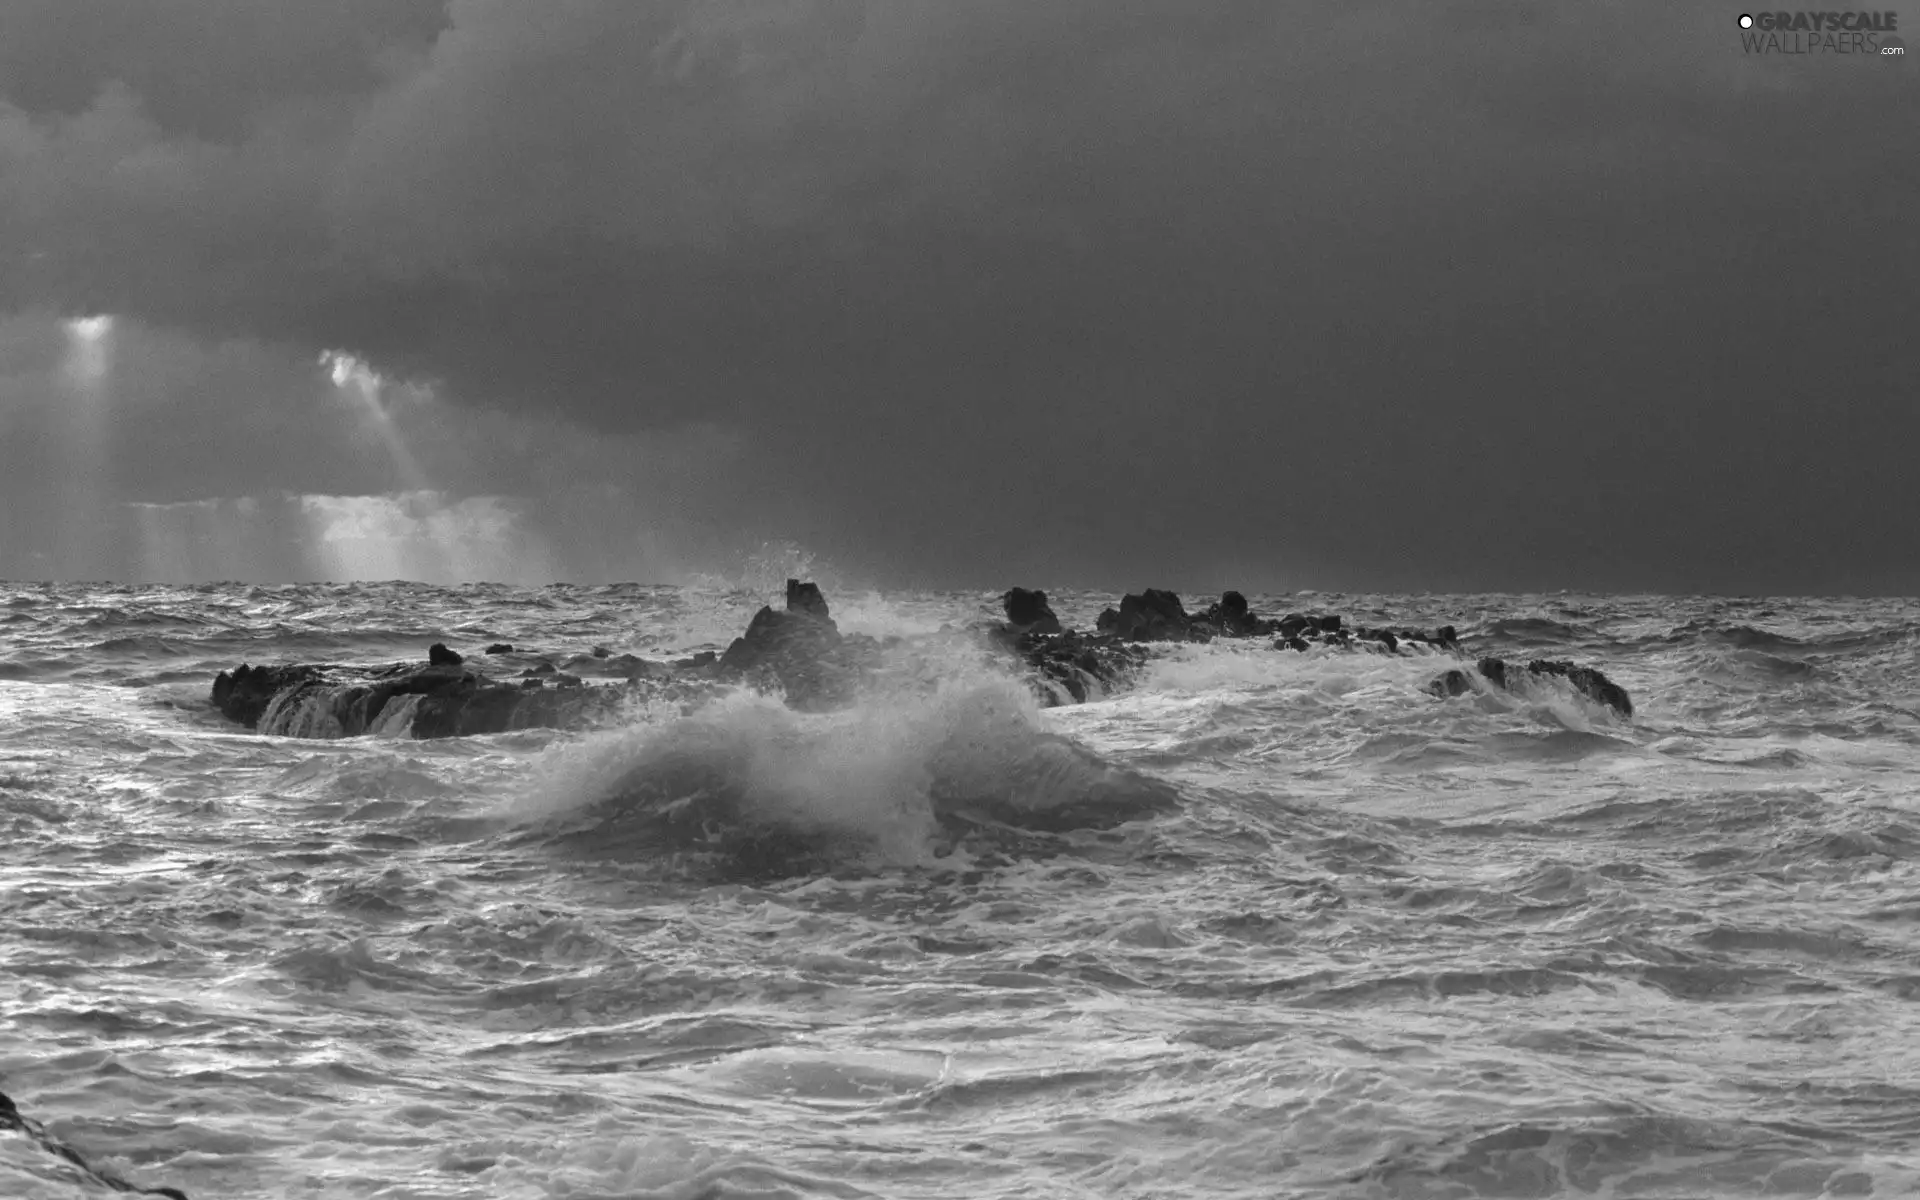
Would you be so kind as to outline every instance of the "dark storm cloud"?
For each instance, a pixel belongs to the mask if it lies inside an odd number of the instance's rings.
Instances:
[[[17,248],[0,300],[129,313],[206,334],[355,349],[469,402],[564,412],[606,430],[715,419],[742,431],[742,492],[802,497],[786,532],[900,576],[952,581],[1133,580],[1141,569],[1210,582],[1424,586],[1915,587],[1885,548],[1906,529],[1895,448],[1920,431],[1898,361],[1920,274],[1911,206],[1920,170],[1898,142],[1918,114],[1911,63],[1745,60],[1728,14],[1657,5],[1118,3],[1111,0],[532,4],[455,1],[444,13],[339,3],[261,21],[257,5],[141,5],[136,33],[0,17],[0,39],[40,72],[0,76],[1,245]]]

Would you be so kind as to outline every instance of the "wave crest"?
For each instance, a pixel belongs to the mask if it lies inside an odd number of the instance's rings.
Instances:
[[[921,694],[875,694],[850,708],[826,713],[798,713],[775,699],[742,690],[691,713],[587,739],[556,750],[541,786],[518,806],[517,816],[532,821],[543,836],[574,850],[623,858],[694,851],[749,873],[791,874],[866,861],[898,865],[924,864],[962,842],[1004,849],[1075,830],[1106,828],[1177,807],[1172,786],[1111,761],[1046,728],[1031,693],[1016,680],[993,678],[953,682]]]

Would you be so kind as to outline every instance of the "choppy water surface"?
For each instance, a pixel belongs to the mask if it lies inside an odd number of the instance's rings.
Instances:
[[[623,729],[433,741],[267,739],[226,724],[205,702],[211,673],[242,661],[380,661],[418,657],[429,640],[666,655],[725,643],[762,597],[640,588],[215,587],[118,589],[13,585],[0,594],[0,1090],[111,1170],[200,1197],[1033,1197],[1904,1196],[1920,1189],[1920,606],[1908,601],[1731,601],[1636,597],[1255,597],[1256,611],[1328,610],[1368,623],[1458,624],[1471,652],[1570,657],[1602,668],[1633,693],[1637,716],[1621,721],[1562,690],[1435,699],[1421,691],[1441,660],[1219,646],[1167,650],[1140,688],[1096,704],[1039,712],[1017,685],[965,662],[938,689],[893,690],[852,711],[807,717],[746,695],[693,712],[636,709]],[[955,847],[928,817],[928,791],[955,774],[1043,792],[1086,764],[1176,787],[1179,811],[1112,829]],[[691,802],[718,789],[831,848],[821,867],[783,878],[698,847],[652,845],[630,822],[632,803]],[[988,615],[989,595],[832,596],[844,630],[908,634]],[[92,1195],[75,1171],[18,1136],[0,1135],[0,1196]],[[1070,767],[1046,758],[1054,733],[1097,755]],[[1066,595],[1055,606],[1082,625],[1109,596]]]

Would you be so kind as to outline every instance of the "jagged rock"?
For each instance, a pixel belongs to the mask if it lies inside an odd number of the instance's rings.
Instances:
[[[435,666],[460,666],[464,661],[464,657],[452,650],[442,643],[435,643],[429,647],[428,664]]]
[[[1274,628],[1283,640],[1313,636],[1338,635],[1343,632],[1342,619],[1339,615],[1311,615],[1291,613],[1276,622]]]
[[[810,582],[802,582],[791,578],[786,581],[785,603],[787,612],[798,612],[824,620],[830,620],[828,605],[817,584]]]
[[[1520,671],[1535,677],[1542,676],[1564,678],[1573,687],[1596,702],[1611,708],[1622,716],[1631,717],[1633,708],[1629,694],[1597,669],[1578,665],[1566,660],[1532,660],[1522,666],[1511,664],[1497,657],[1484,657],[1477,662],[1476,669],[1480,675],[1499,687],[1510,689]],[[1471,683],[1465,671],[1452,668],[1428,685],[1429,692],[1444,698],[1462,695],[1471,690]]]
[[[788,580],[786,612],[763,607],[755,614],[744,634],[729,645],[718,661],[719,672],[777,683],[794,707],[809,709],[828,707],[851,699],[862,671],[874,665],[878,644],[866,637],[844,637],[828,614],[827,604],[815,584]]]
[[[1316,644],[1345,648],[1362,648],[1378,652],[1401,654],[1417,648],[1449,649],[1457,643],[1453,626],[1444,626],[1432,632],[1401,628],[1347,627],[1338,614],[1314,615],[1291,613],[1270,625],[1279,635],[1272,648],[1304,651]]]
[[[1015,587],[1003,595],[1003,606],[1008,622],[1022,633],[1057,634],[1062,632],[1062,626],[1050,606],[1044,592]]]
[[[514,645],[507,643],[495,643],[488,646],[484,653],[488,655],[494,655],[514,652]]]
[[[1143,593],[1124,595],[1119,610],[1107,609],[1101,613],[1097,622],[1099,632],[1134,641],[1174,641],[1207,640],[1209,633],[1196,628],[1177,595],[1169,591],[1148,588]]]
[[[46,1151],[72,1165],[89,1181],[116,1193],[169,1197],[173,1200],[187,1200],[186,1193],[171,1187],[141,1187],[115,1174],[92,1165],[78,1150],[50,1134],[42,1123],[19,1112],[15,1102],[4,1093],[0,1093],[0,1130],[19,1133]]]
[[[1116,636],[1069,631],[1058,635],[1027,634],[1014,643],[1015,654],[1034,672],[1042,701],[1050,705],[1062,704],[1061,693],[1080,703],[1098,694],[1104,694],[1130,681],[1147,659],[1147,651]]]
[[[634,694],[695,701],[732,682],[779,689],[796,709],[823,709],[849,703],[869,681],[937,674],[939,660],[892,654],[902,640],[841,634],[817,585],[789,579],[784,612],[763,606],[722,655],[708,650],[668,664],[625,654],[576,655],[561,665],[535,658],[514,682],[496,682],[463,667],[460,657],[436,642],[428,663],[386,667],[241,666],[214,679],[212,701],[227,717],[268,734],[335,738],[369,732],[435,737],[535,728],[575,728],[615,717]],[[1099,633],[1061,631],[1043,592],[1014,588],[1002,597],[1010,623],[968,633],[946,627],[934,640],[982,636],[1018,663],[1046,704],[1095,699],[1131,682],[1152,653],[1141,643],[1278,633],[1274,649],[1347,648],[1395,654],[1452,650],[1458,640],[1452,625],[1432,631],[1346,627],[1339,614],[1292,614],[1273,622],[1256,618],[1242,594],[1228,591],[1204,613],[1190,616],[1174,593],[1149,588],[1101,614]],[[1515,671],[1558,677],[1599,702],[1631,716],[1631,699],[1599,671],[1567,662],[1536,660],[1522,668],[1488,657],[1474,668],[1492,683],[1506,685]],[[1441,697],[1463,694],[1473,686],[1467,671],[1452,668],[1433,680],[1428,689]],[[581,676],[624,681],[618,686],[584,683]]]
[[[1272,620],[1263,620],[1253,615],[1243,594],[1236,591],[1223,592],[1221,599],[1192,620],[1207,625],[1216,636],[1245,637],[1268,635],[1278,631],[1280,623]]]

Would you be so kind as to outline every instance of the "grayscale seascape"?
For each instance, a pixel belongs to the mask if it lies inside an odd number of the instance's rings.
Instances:
[[[1607,0],[0,0],[0,1200],[1913,1200],[1920,1195],[1920,97],[1920,0],[1825,12]]]
[[[1920,610],[1910,601],[1554,596],[1253,596],[1256,612],[1306,607],[1413,624],[1456,622],[1469,653],[1570,656],[1600,666],[1635,697],[1626,720],[1560,684],[1439,699],[1423,690],[1442,658],[1228,643],[1156,646],[1138,685],[1085,704],[1043,709],[1009,671],[957,661],[937,682],[810,714],[743,690],[694,707],[640,706],[606,729],[437,739],[263,737],[224,720],[206,701],[211,673],[248,661],[393,662],[438,639],[666,657],[725,645],[767,595],[740,589],[360,585],[160,587],[10,585],[0,592],[0,970],[0,1072],[10,1093],[107,1169],[199,1197],[1015,1197],[1895,1196],[1920,1188],[1920,909]],[[1032,750],[1055,732],[1093,752],[1078,769],[1135,773],[1178,789],[1177,810],[1103,830],[954,845],[930,821],[935,773],[989,776],[1034,797],[1076,785]],[[666,848],[625,832],[630,808],[736,791],[754,822],[827,837],[827,861],[783,873],[690,843]],[[842,628],[910,639],[998,615],[990,594],[871,593],[835,597]],[[91,1196],[71,1167],[19,1138],[0,1138],[0,1195]],[[1110,596],[1064,591],[1052,599],[1067,624],[1085,626]]]

